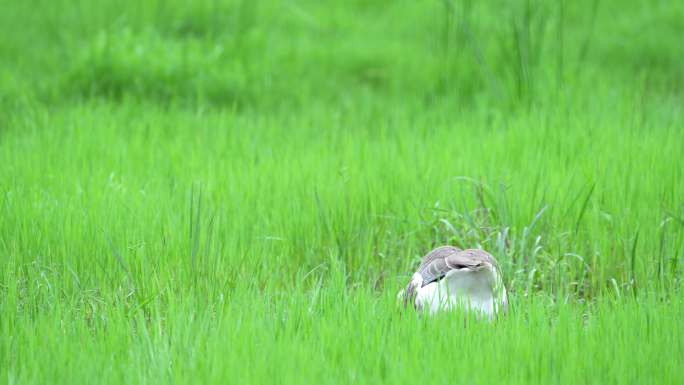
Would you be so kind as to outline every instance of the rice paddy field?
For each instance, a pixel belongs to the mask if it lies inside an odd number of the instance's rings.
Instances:
[[[0,21],[0,384],[684,384],[684,110],[684,3],[675,1],[401,1],[219,0],[177,1],[3,0]],[[430,318],[405,309],[396,298],[425,253],[442,244],[489,250],[499,261],[510,296],[509,314],[491,323],[448,312]]]

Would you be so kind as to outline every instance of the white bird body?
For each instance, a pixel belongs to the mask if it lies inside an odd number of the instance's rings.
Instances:
[[[459,307],[490,319],[507,307],[507,294],[495,259],[487,253],[481,250],[462,250],[448,246],[435,249],[425,256],[417,272],[413,274],[412,278],[404,292],[400,293],[403,297],[406,305],[410,303],[417,309],[426,311],[431,315],[443,310],[453,309]]]

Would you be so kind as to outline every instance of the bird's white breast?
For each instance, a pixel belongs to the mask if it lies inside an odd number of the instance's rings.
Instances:
[[[501,286],[503,290],[502,297],[497,296],[496,291],[499,285],[499,278],[495,268],[486,267],[478,270],[465,269],[452,270],[442,279],[419,288],[416,297],[416,304],[433,314],[439,311],[461,306],[468,310],[474,310],[490,318],[496,313],[499,307],[506,299],[505,289]]]

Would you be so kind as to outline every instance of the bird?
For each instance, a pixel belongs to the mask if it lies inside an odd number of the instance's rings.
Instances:
[[[508,306],[507,292],[503,283],[502,274],[495,258],[484,250],[478,249],[467,249],[463,250],[453,246],[440,246],[431,251],[423,257],[421,263],[404,290],[400,291],[399,298],[403,299],[404,307],[411,305],[417,310],[427,312],[430,316],[442,311],[460,307],[469,312],[474,311],[477,318],[482,317],[491,320],[499,314],[505,314]]]

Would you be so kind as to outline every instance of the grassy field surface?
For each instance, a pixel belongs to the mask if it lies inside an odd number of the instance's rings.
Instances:
[[[618,384],[684,383],[684,162],[684,44],[684,3],[673,1],[336,1],[52,1],[3,1],[0,30],[0,383],[17,384],[348,384]],[[423,254],[440,244],[485,248],[499,260],[511,298],[510,314],[490,324],[451,313],[429,318],[402,309],[396,298]]]

